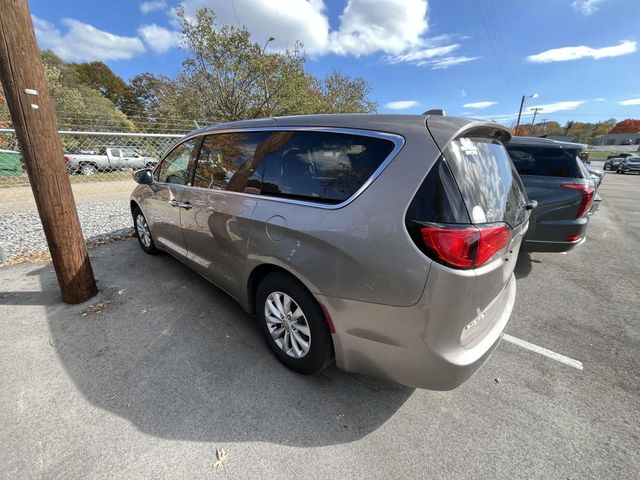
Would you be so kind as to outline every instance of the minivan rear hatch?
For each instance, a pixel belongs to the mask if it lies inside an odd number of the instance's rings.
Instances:
[[[471,349],[497,334],[505,320],[503,312],[515,294],[513,274],[523,237],[528,227],[529,211],[529,201],[521,180],[503,144],[510,139],[510,134],[505,128],[495,124],[454,118],[428,117],[426,125],[442,154],[439,163],[447,167],[456,186],[466,213],[463,226],[450,221],[433,225],[425,221],[426,228],[441,228],[454,233],[458,227],[467,231],[477,229],[480,233],[479,250],[485,248],[491,253],[497,253],[484,261],[478,257],[472,269],[458,268],[450,262],[441,262],[427,244],[426,254],[444,267],[431,267],[425,291],[430,296],[447,294],[439,285],[455,285],[457,290],[466,292],[463,297],[456,297],[455,305],[448,305],[452,310],[451,321],[459,328],[458,335],[450,340],[466,349]],[[488,241],[482,243],[485,233]]]
[[[527,229],[530,212],[528,208],[529,201],[521,180],[504,146],[510,140],[510,134],[505,128],[493,123],[472,121],[447,117],[427,117],[426,126],[442,153],[440,161],[447,166],[458,188],[461,199],[467,213],[465,223],[478,229],[482,232],[496,229],[508,232],[508,238],[496,237],[506,247],[500,249],[498,255],[483,263],[477,262],[474,271],[475,283],[469,285],[468,307],[483,311],[498,297],[511,280],[523,237]],[[447,222],[446,228],[456,228]],[[445,261],[444,266],[453,267]]]

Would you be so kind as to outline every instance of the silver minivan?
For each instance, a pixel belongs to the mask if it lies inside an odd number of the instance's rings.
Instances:
[[[303,374],[318,372],[333,360],[346,371],[372,375],[412,386],[445,390],[461,385],[488,357],[502,337],[514,304],[516,288],[513,272],[532,206],[503,144],[511,138],[509,132],[498,124],[441,116],[361,115],[357,114],[286,117],[235,122],[196,130],[176,143],[154,170],[135,171],[134,178],[139,184],[131,196],[131,209],[140,246],[148,253],[167,251],[235,298],[257,321],[270,348],[285,365]]]

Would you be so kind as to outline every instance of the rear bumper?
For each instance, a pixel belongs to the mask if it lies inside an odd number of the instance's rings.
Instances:
[[[436,390],[451,390],[464,382],[486,361],[499,342],[508,323],[515,300],[516,285],[515,278],[512,274],[505,287],[496,298],[473,318],[466,317],[463,298],[459,303],[450,298],[440,300],[426,293],[417,304],[409,307],[396,307],[316,295],[318,301],[326,307],[333,320],[336,331],[333,337],[337,366],[346,371],[371,375],[411,386]],[[450,297],[461,295],[459,291],[449,290],[444,294]]]
[[[589,219],[586,215],[578,219],[564,220],[547,220],[532,222],[530,228],[525,237],[522,249],[529,252],[553,252],[557,253],[566,252],[571,250],[584,242]],[[567,238],[572,235],[579,235],[578,240],[567,241]]]

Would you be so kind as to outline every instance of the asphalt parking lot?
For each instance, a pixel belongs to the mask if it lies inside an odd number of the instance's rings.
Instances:
[[[267,350],[252,320],[230,298],[168,256],[144,256],[134,239],[95,248],[90,253],[102,293],[84,306],[61,305],[51,265],[34,264],[0,268],[0,478],[465,478],[596,478],[639,479],[640,475],[640,176],[607,174],[600,192],[605,201],[589,227],[586,244],[568,254],[522,254],[517,265],[518,295],[514,315],[506,332],[516,340],[503,341],[491,358],[472,379],[451,393],[418,390],[339,371],[333,366],[313,377],[303,377],[284,369]],[[215,448],[223,448],[229,455],[223,469],[215,470]],[[515,343],[520,339],[547,350],[539,353]]]

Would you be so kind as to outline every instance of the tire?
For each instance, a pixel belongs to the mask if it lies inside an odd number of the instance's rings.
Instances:
[[[147,222],[140,208],[136,206],[133,210],[132,217],[133,215],[133,220],[135,235],[141,247],[146,253],[154,255],[160,252],[155,245]]]
[[[85,176],[92,175],[96,174],[98,171],[94,164],[84,164],[80,166],[80,173]]]
[[[319,372],[329,364],[333,357],[333,343],[326,319],[320,306],[308,290],[299,282],[288,274],[281,272],[276,272],[267,275],[259,284],[256,294],[256,303],[257,317],[264,336],[269,346],[278,359],[287,367],[299,373],[309,375]],[[291,300],[288,311],[286,307],[286,299],[287,295]],[[280,319],[276,320],[274,313],[280,313]],[[280,298],[280,309],[275,297]],[[308,341],[306,353],[304,341]],[[266,311],[271,313],[268,317]],[[268,299],[272,307],[267,303]]]

